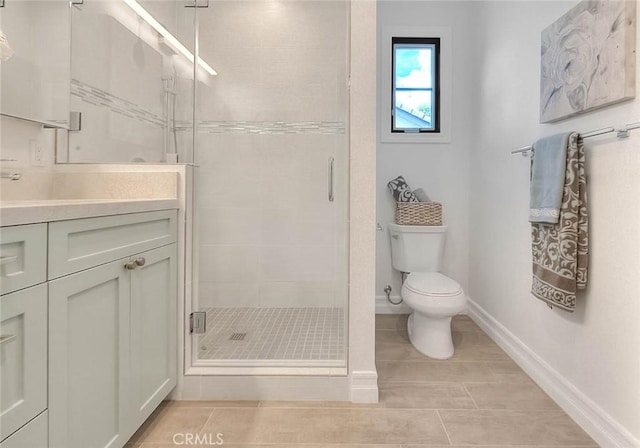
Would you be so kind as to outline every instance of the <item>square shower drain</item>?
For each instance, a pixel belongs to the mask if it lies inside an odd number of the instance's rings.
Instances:
[[[236,341],[242,341],[247,335],[247,333],[234,333],[230,336],[229,340]]]

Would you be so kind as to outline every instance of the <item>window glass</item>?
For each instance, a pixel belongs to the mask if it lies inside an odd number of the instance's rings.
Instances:
[[[438,80],[439,48],[440,38],[392,38],[393,53],[392,62],[393,66],[392,81],[392,132],[439,132],[440,127],[439,118],[439,85]]]

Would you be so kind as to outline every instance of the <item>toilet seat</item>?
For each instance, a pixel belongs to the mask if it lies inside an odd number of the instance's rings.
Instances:
[[[421,296],[437,298],[456,297],[464,294],[463,290],[459,284],[454,280],[438,272],[417,272],[409,274],[405,281],[403,287],[415,294]]]

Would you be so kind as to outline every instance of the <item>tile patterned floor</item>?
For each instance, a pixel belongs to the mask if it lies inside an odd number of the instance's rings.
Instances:
[[[578,448],[598,446],[467,317],[457,316],[453,323],[456,352],[452,359],[445,361],[430,360],[414,350],[408,341],[406,330],[406,316],[377,316],[376,346],[380,393],[380,403],[365,405],[336,402],[167,402],[157,410],[129,442],[131,448],[175,448],[172,438],[177,431],[213,435],[202,447],[212,446],[217,433],[222,433],[223,446],[239,448],[411,448],[477,447]]]
[[[233,360],[336,361],[331,364],[343,365],[345,360],[344,313],[342,308],[329,308],[316,307],[312,308],[204,308],[207,314],[207,325],[210,331],[199,337],[199,359],[218,360]]]

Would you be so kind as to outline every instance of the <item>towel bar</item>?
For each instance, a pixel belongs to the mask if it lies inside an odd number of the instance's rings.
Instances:
[[[634,122],[617,129],[613,127],[608,127],[580,134],[584,138],[588,138],[615,132],[618,138],[625,138],[629,137],[629,131],[640,128],[640,122]],[[515,150],[511,150],[511,154],[517,154],[519,153],[526,157],[527,153],[533,150],[533,145],[528,145]]]

